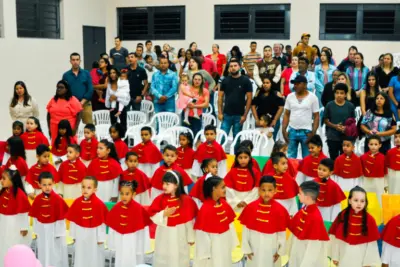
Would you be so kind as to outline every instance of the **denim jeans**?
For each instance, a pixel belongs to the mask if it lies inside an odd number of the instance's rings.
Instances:
[[[298,149],[299,143],[301,146],[302,154],[302,158],[306,157],[309,153],[308,147],[306,143],[307,137],[308,139],[307,134],[311,132],[310,130],[301,129],[297,130],[292,128],[289,128],[288,133],[289,142],[288,147],[288,157],[296,159],[298,155]]]
[[[232,127],[233,134],[233,138],[235,138],[238,133],[242,130],[243,126],[240,122],[241,116],[239,115],[230,115],[224,114],[223,117],[222,126],[221,124],[221,129],[225,131],[228,136],[231,129]]]
[[[198,132],[201,131],[202,127],[202,118],[200,114],[200,119],[197,119],[193,117],[188,116],[188,120],[190,124],[191,125],[187,125],[187,124],[183,122],[184,120],[184,110],[181,115],[182,120],[182,126],[189,128],[191,130],[192,130],[194,137],[195,137]]]
[[[167,101],[162,104],[159,104],[158,101],[155,101],[154,104],[155,113],[164,112],[171,112],[175,113],[175,97],[172,97],[167,100]]]
[[[276,141],[277,136],[280,129],[281,124],[280,119],[278,119],[275,125],[273,135],[273,140]]]

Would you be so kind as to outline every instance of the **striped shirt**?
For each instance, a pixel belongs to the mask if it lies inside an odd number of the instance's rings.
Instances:
[[[244,56],[243,61],[244,65],[248,67],[247,68],[249,72],[253,72],[254,67],[257,62],[262,59],[261,55],[257,52],[254,53],[250,52]]]

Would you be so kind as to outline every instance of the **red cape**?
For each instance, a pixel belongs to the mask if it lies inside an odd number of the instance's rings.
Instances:
[[[261,176],[260,172],[257,171],[257,169],[253,168],[254,177],[253,178],[250,172],[247,168],[233,167],[225,177],[224,180],[226,186],[240,192],[246,192],[250,191],[255,187],[259,187],[260,180]]]
[[[346,197],[344,193],[340,187],[336,182],[331,179],[329,179],[325,182],[324,182],[319,178],[315,178],[314,181],[318,183],[320,186],[320,191],[317,200],[317,205],[323,207],[330,207],[340,203],[344,200],[346,199]]]
[[[319,164],[322,159],[327,158],[322,152],[321,152],[318,157],[314,157],[310,155],[306,156],[300,163],[298,169],[298,171],[300,171],[307,176],[312,177],[318,177],[318,172],[317,174]]]
[[[151,180],[151,186],[159,190],[163,190],[162,183],[162,179],[165,174],[168,170],[173,170],[177,171],[181,174],[183,181],[184,186],[186,186],[193,183],[192,179],[189,176],[184,169],[180,168],[176,163],[174,163],[169,167],[164,164],[159,167],[155,172],[152,179]]]
[[[87,175],[96,177],[97,180],[102,182],[111,180],[115,179],[121,175],[123,171],[120,165],[116,160],[112,158],[104,159],[95,158],[89,165],[88,168]]]
[[[252,159],[253,168],[254,168],[259,172],[261,173],[261,170],[259,165],[257,161],[253,158]]]
[[[130,234],[143,229],[147,226],[151,225],[152,223],[148,213],[138,202],[133,200],[126,205],[119,201],[111,210],[107,215],[106,220],[106,224],[111,228],[117,232],[121,234]]]
[[[55,140],[53,143],[51,151],[52,154],[60,157],[66,155],[67,153],[68,143],[66,138],[61,137],[60,140],[60,142],[56,149]],[[75,144],[76,142],[74,138],[73,137],[69,137],[70,141],[70,144]]]
[[[114,143],[119,160],[120,159],[124,159],[126,155],[129,151],[129,149],[127,145],[123,140],[119,138],[119,139],[114,140]]]
[[[351,179],[352,178],[357,178],[363,176],[363,171],[361,161],[359,157],[354,153],[353,152],[351,156],[347,156],[346,154],[341,154],[335,161],[334,170],[334,174],[340,177],[345,178]]]
[[[400,148],[398,147],[394,147],[387,152],[386,157],[386,166],[391,169],[396,171],[400,171]]]
[[[330,241],[320,212],[316,204],[308,206],[304,207],[297,212],[290,222],[289,229],[299,240],[311,240]]]
[[[30,132],[25,132],[20,136],[24,144],[25,149],[28,150],[35,150],[38,145],[43,144],[47,146],[49,146],[49,144],[48,140],[44,135],[42,132],[37,131],[34,131]]]
[[[30,168],[27,175],[25,179],[34,189],[40,189],[39,179],[39,175],[43,172],[49,172],[53,175],[54,179],[54,183],[58,184],[59,180],[59,176],[57,171],[53,165],[49,164],[44,165],[40,165],[37,163]]]
[[[242,225],[246,226],[248,229],[262,233],[269,234],[286,231],[285,229],[289,227],[290,217],[286,209],[279,203],[275,200],[271,199],[268,204],[263,204],[263,200],[261,198],[252,202],[246,206],[238,219]]]
[[[12,187],[10,188],[3,188],[0,192],[0,214],[7,215],[15,215],[29,212],[31,206],[28,199],[27,195],[20,189],[18,189],[17,194],[14,198],[13,189]]]
[[[17,157],[17,159],[12,159],[14,158],[10,157],[5,166],[5,169],[8,169],[11,165],[15,165],[21,176],[26,176],[28,173],[29,169],[25,160],[21,157]]]
[[[184,169],[191,169],[193,165],[194,159],[194,155],[195,153],[193,149],[189,147],[185,148],[179,147],[177,150],[177,157],[176,164],[180,167]]]
[[[382,233],[382,240],[387,243],[395,247],[400,248],[400,215],[397,215],[390,220],[385,227]]]
[[[180,196],[180,198],[173,197],[170,195],[162,194],[155,198],[149,209],[150,216],[153,216],[159,212],[165,210],[168,206],[170,208],[175,207],[177,208],[174,214],[167,218],[167,226],[173,227],[177,225],[184,224],[192,220],[196,217],[198,210],[197,206],[193,199],[185,194]]]
[[[211,199],[208,199],[204,201],[202,206],[199,212],[194,225],[194,229],[203,231],[207,233],[221,234],[227,232],[229,229],[230,225],[234,220],[236,216],[233,210],[226,201],[227,200],[221,199],[219,200],[219,204],[215,201]]]
[[[87,172],[87,168],[86,167],[80,159],[79,158],[74,162],[72,162],[68,160],[61,163],[58,173],[59,173],[60,181],[65,184],[76,184],[81,183]]]
[[[195,158],[200,164],[206,159],[213,158],[217,160],[217,162],[219,162],[226,159],[227,158],[225,153],[221,145],[215,141],[211,142],[212,143],[205,142],[201,144],[200,145],[195,153]]]
[[[144,164],[154,164],[158,163],[162,161],[162,155],[160,151],[154,144],[152,141],[147,141],[149,142],[143,143],[143,142],[133,147],[131,150],[132,151],[138,154],[139,159],[139,163]]]
[[[205,200],[204,196],[203,187],[207,174],[205,174],[196,181],[189,193],[190,196],[198,199],[202,202],[206,201]]]
[[[385,156],[381,153],[377,153],[376,155],[372,155],[370,151],[361,156],[361,161],[363,169],[364,176],[367,177],[380,178],[384,178],[385,174],[387,174],[387,169],[385,163]]]
[[[271,159],[269,159],[264,167],[262,172],[262,176],[268,175],[269,173],[273,173],[274,171],[273,164]],[[290,176],[294,178],[296,177],[297,173],[297,171],[293,165],[292,160],[298,160],[296,159],[288,159],[288,168],[287,172],[289,172]]]
[[[93,228],[97,227],[101,225],[105,222],[107,216],[108,210],[104,203],[94,194],[88,199],[86,201],[83,196],[80,197],[75,200],[69,210],[66,216],[66,219],[82,227],[87,228]]]
[[[273,176],[276,180],[276,192],[274,196],[274,199],[284,200],[286,199],[290,199],[297,196],[299,190],[297,182],[295,181],[293,177],[292,178],[287,170],[283,175],[277,175],[276,172],[272,172],[266,175],[271,176]]]
[[[151,188],[150,180],[145,173],[138,169],[131,171],[127,169],[127,170],[124,171],[121,176],[121,181],[129,181],[129,182],[134,180],[137,181],[138,185],[137,190],[136,188],[136,193],[139,194],[144,192]]]
[[[87,161],[92,160],[97,157],[97,152],[98,140],[94,137],[90,139],[90,142],[87,142],[89,141],[85,139],[81,141],[80,145],[81,149],[80,157],[84,160]]]
[[[28,216],[35,218],[42,223],[53,223],[60,220],[64,220],[69,208],[61,196],[52,191],[47,198],[44,192],[40,194],[35,198]]]
[[[380,235],[374,218],[367,212],[367,221],[368,231],[366,236],[362,235],[362,214],[356,215],[353,209],[351,209],[349,218],[348,227],[348,233],[347,237],[344,237],[344,226],[343,222],[344,214],[344,210],[339,214],[333,223],[330,229],[329,233],[333,235],[337,238],[351,245],[356,245],[368,243],[374,241],[380,240]]]

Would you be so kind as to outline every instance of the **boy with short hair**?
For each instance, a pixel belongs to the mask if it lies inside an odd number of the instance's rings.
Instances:
[[[166,172],[172,170],[177,171],[181,174],[183,182],[186,191],[187,193],[187,186],[193,183],[192,179],[188,175],[185,170],[180,167],[175,163],[177,158],[177,149],[171,145],[167,145],[163,151],[163,156],[164,164],[159,167],[155,172],[151,180],[151,187],[152,185],[151,194],[151,199],[152,201],[158,196],[164,193],[163,187],[163,183],[162,179]]]
[[[275,178],[271,176],[265,176],[260,179],[259,194],[259,199],[252,202],[246,206],[238,219],[243,226],[242,239],[242,251],[248,257],[247,266],[252,267],[277,266],[282,266],[280,257],[286,254],[286,229],[289,225],[290,219],[289,215],[285,208],[274,199],[274,196],[277,191],[276,182]]]
[[[359,157],[354,153],[355,145],[355,139],[351,137],[345,137],[342,144],[343,152],[340,156],[336,158],[334,166],[334,173],[336,177],[336,181],[343,191],[349,191],[353,188],[361,183],[361,179],[363,175],[363,171],[361,161]]]
[[[362,183],[364,189],[368,192],[375,192],[379,202],[382,208],[382,196],[384,192],[385,183],[384,182],[384,178],[387,173],[387,168],[385,164],[385,157],[382,153],[378,152],[382,145],[380,137],[376,135],[373,135],[368,138],[368,145],[369,151],[363,154],[360,159],[362,164],[364,176]]]
[[[193,165],[192,169],[193,175],[197,177],[201,177],[202,175],[201,165],[204,160],[210,158],[215,158],[218,163],[218,177],[225,177],[227,173],[226,156],[225,152],[221,145],[216,141],[217,130],[215,126],[211,125],[207,125],[204,129],[204,133],[206,141],[201,144],[197,149],[195,153]]]
[[[163,157],[160,151],[155,144],[151,141],[152,133],[152,129],[146,125],[145,127],[141,128],[141,134],[142,142],[139,144],[133,147],[130,151],[134,152],[138,155],[139,159],[139,169],[143,171],[148,177],[152,177],[157,169]]]
[[[313,135],[307,144],[309,149],[310,154],[303,159],[300,163],[298,169],[298,173],[296,179],[298,185],[306,181],[311,181],[318,176],[317,172],[320,161],[326,157],[322,151],[323,147],[323,143],[321,137],[318,135]]]
[[[317,199],[317,204],[322,216],[324,221],[333,222],[341,210],[341,202],[346,199],[346,197],[339,185],[334,181],[330,177],[332,176],[334,168],[334,161],[329,158],[322,159],[318,167],[318,176],[313,180],[318,183],[320,187],[320,191],[319,195]]]
[[[291,177],[288,171],[288,160],[286,156],[283,152],[276,152],[271,155],[271,159],[273,166],[274,172],[266,174],[272,176],[276,179],[276,194],[274,195],[274,199],[286,208],[287,212],[292,216],[298,211],[296,197],[298,193],[298,186],[296,182],[293,177]]]
[[[319,184],[314,181],[305,181],[300,186],[299,199],[303,206],[301,210],[292,218],[288,229],[292,232],[289,243],[289,266],[292,267],[328,267],[327,253],[327,249],[329,238],[320,212],[316,204],[320,189]]]
[[[104,267],[105,260],[104,255],[104,243],[106,239],[106,228],[105,221],[107,216],[108,210],[104,203],[96,196],[98,182],[94,176],[86,176],[82,182],[82,196],[76,199],[70,208],[67,214],[66,219],[70,221],[70,236],[74,239],[75,245],[75,250],[74,267],[80,267],[93,266]]]
[[[75,144],[69,144],[67,150],[67,161],[62,162],[58,171],[60,179],[59,192],[66,199],[75,199],[81,196],[81,183],[83,179],[86,175],[87,169],[85,165],[80,158],[80,149],[79,145]]]
[[[97,149],[98,141],[96,137],[96,129],[94,124],[86,124],[84,128],[84,137],[85,137],[81,142],[80,144],[81,150],[80,156],[82,160],[86,167],[88,167],[92,160],[97,157]]]
[[[66,239],[65,240],[66,232],[65,218],[68,211],[68,207],[63,198],[53,191],[54,181],[53,175],[49,172],[42,172],[38,177],[42,193],[35,198],[30,211],[28,215],[34,219],[33,228],[37,236],[38,258],[41,263],[45,266],[69,267]]]
[[[395,134],[394,137],[394,141],[395,147],[389,150],[386,155],[386,163],[388,170],[387,178],[388,182],[388,193],[391,194],[400,194],[400,129],[398,129]]]

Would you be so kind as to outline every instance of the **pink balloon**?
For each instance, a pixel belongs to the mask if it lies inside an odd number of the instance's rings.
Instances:
[[[6,255],[4,259],[4,267],[42,267],[41,263],[36,258],[36,257],[31,248],[25,245],[15,245],[8,250]]]

